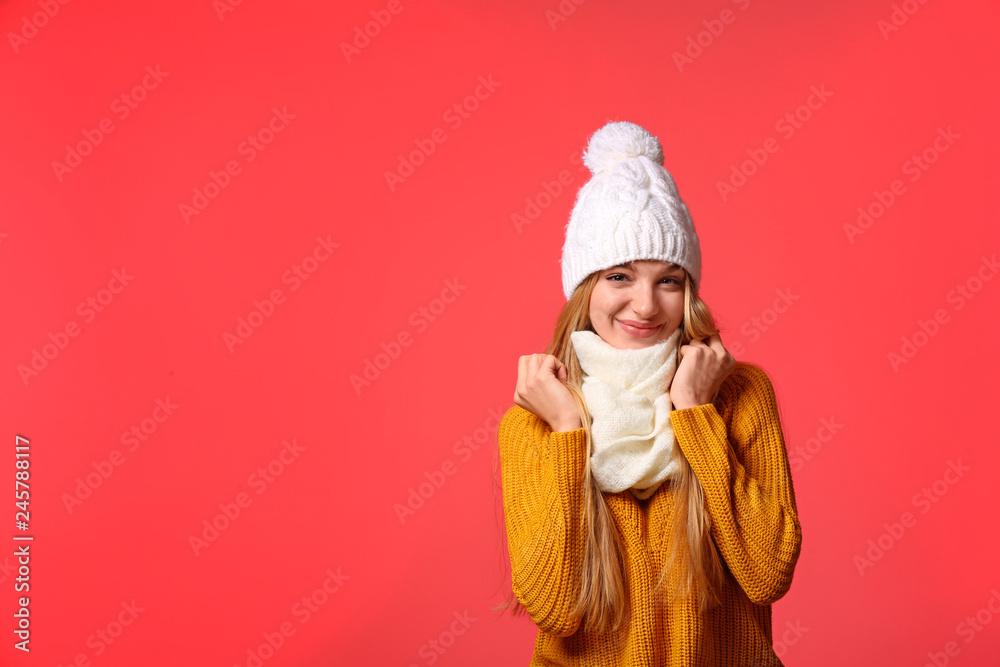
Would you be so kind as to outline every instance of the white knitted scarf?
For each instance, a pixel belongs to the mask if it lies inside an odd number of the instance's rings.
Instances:
[[[638,349],[617,349],[591,331],[583,330],[570,333],[571,341],[583,372],[582,391],[592,418],[591,430],[592,438],[591,462],[592,472],[602,491],[616,493],[628,489],[639,499],[649,498],[664,480],[678,473],[678,464],[672,461],[675,443],[675,437],[670,421],[671,404],[668,388],[677,367],[677,352],[680,333],[679,327],[669,339],[649,347]]]

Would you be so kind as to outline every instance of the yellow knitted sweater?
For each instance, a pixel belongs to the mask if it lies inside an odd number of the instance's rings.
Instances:
[[[582,479],[587,454],[584,428],[556,433],[539,417],[515,404],[503,415],[498,432],[505,518],[512,571],[512,590],[539,629],[530,666],[644,667],[649,666],[695,666],[760,667],[782,665],[772,648],[771,605],[788,591],[800,550],[801,532],[775,396],[767,375],[757,367],[740,361],[722,385],[713,403],[672,411],[670,417],[677,442],[703,486],[712,527],[711,534],[727,569],[720,605],[700,615],[692,600],[682,599],[670,605],[652,591],[663,566],[670,534],[674,492],[666,482],[649,499],[639,500],[629,491],[604,494],[623,544],[632,622],[616,634],[590,634],[569,613],[579,593],[585,540]]]

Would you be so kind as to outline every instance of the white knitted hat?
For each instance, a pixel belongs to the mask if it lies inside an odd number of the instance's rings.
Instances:
[[[567,226],[562,258],[562,275],[564,294],[568,300],[578,285],[591,273],[635,260],[657,260],[676,263],[685,268],[697,289],[701,278],[701,254],[699,240],[685,203],[681,200],[672,177],[663,167],[664,160],[659,140],[643,128],[631,122],[611,122],[596,131],[590,139],[583,160],[594,176],[580,188]]]

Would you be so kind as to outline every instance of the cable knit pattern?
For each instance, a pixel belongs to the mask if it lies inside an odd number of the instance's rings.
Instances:
[[[675,262],[684,268],[697,287],[701,280],[701,255],[700,242],[688,208],[681,198],[673,177],[665,168],[661,144],[648,130],[634,123],[621,121],[608,123],[591,136],[583,159],[593,175],[579,190],[567,225],[561,263],[564,294],[568,300],[578,285],[592,272],[639,259]]]
[[[782,663],[772,649],[771,605],[788,591],[800,550],[801,531],[774,391],[766,374],[756,366],[739,362],[724,382],[713,403],[670,412],[677,442],[704,486],[712,536],[728,569],[720,606],[699,615],[692,601],[684,600],[668,605],[652,592],[664,562],[674,504],[671,484],[663,483],[651,498],[642,501],[629,492],[604,493],[623,544],[632,613],[631,624],[614,635],[587,633],[569,613],[579,593],[586,529],[582,513],[582,476],[587,455],[584,428],[557,433],[534,414],[514,404],[501,419],[498,436],[513,591],[539,629],[529,667],[636,667],[671,666],[780,667]]]

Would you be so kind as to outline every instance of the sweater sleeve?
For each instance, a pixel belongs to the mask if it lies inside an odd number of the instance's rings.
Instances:
[[[678,443],[703,486],[716,545],[734,577],[753,603],[769,604],[781,598],[790,586],[801,543],[801,531],[786,451],[773,386],[763,370],[742,362],[731,374],[720,393],[720,404],[731,406],[729,428],[713,403],[672,411],[671,420]]]
[[[577,630],[580,618],[571,618],[569,613],[579,596],[585,538],[585,527],[582,514],[583,500],[583,475],[587,452],[584,429],[554,433],[546,422],[522,407],[513,405],[499,422],[498,435],[505,520],[512,571],[512,590],[534,622],[542,631],[558,636],[569,636]]]

